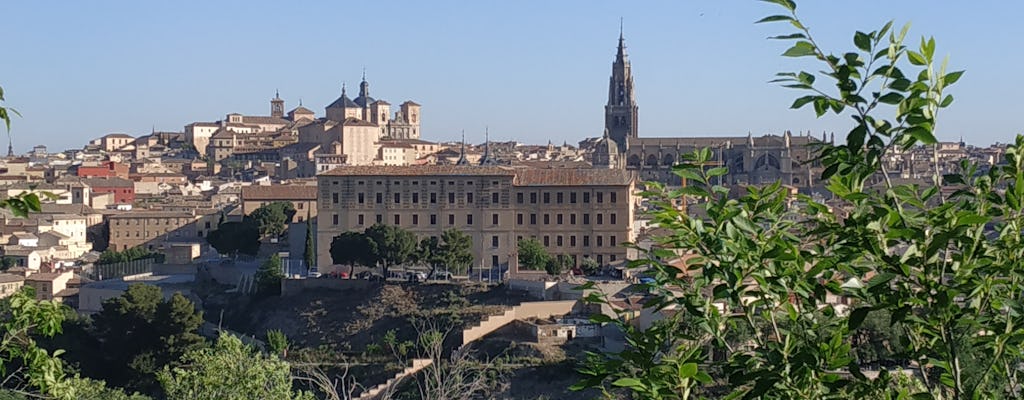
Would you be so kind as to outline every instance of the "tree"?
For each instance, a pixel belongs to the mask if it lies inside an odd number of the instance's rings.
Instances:
[[[272,254],[265,262],[261,264],[260,268],[256,271],[254,279],[259,293],[270,295],[279,295],[281,290],[281,282],[285,276],[282,270],[282,265],[280,257],[276,254]]]
[[[590,257],[584,257],[581,261],[580,268],[585,275],[594,275],[600,272],[600,266],[597,261]]]
[[[312,395],[293,390],[289,364],[281,360],[275,355],[265,355],[245,344],[238,338],[222,332],[213,347],[198,349],[187,352],[179,361],[177,367],[165,367],[159,374],[159,379],[168,400],[216,399],[221,400],[272,399],[293,400],[314,400]]]
[[[329,250],[334,264],[341,265],[350,265],[354,267],[356,265],[373,266],[375,262],[371,251],[369,242],[367,238],[363,233],[354,231],[347,231],[333,238]]]
[[[287,336],[280,330],[268,330],[266,333],[266,341],[270,349],[271,353],[280,356],[282,359],[287,357],[287,353],[290,346]]]
[[[18,264],[14,258],[6,256],[2,256],[0,259],[0,271],[6,271],[12,267],[16,266]]]
[[[544,268],[547,273],[551,275],[557,276],[568,270],[572,267],[572,259],[567,255],[562,254],[554,257],[548,257],[548,261]]]
[[[444,262],[441,256],[441,246],[439,238],[431,236],[433,237],[424,237],[419,242],[413,258],[415,262],[427,265],[430,269],[427,277],[433,277],[438,266]]]
[[[50,301],[37,301],[33,288],[25,287],[0,302],[0,378],[9,384],[21,383],[19,389],[37,391],[43,394],[61,399],[74,399],[73,386],[67,381],[62,362],[58,357],[59,352],[50,353],[38,345],[31,332],[51,337],[61,332],[61,324],[65,317],[64,305]]]
[[[380,264],[383,276],[388,277],[389,266],[400,265],[410,260],[416,248],[417,243],[415,235],[409,231],[397,226],[380,224],[376,224],[366,229],[365,235],[369,243],[370,253],[376,261]]]
[[[450,271],[461,274],[466,272],[473,261],[472,247],[473,245],[471,236],[463,232],[453,228],[444,231],[441,237],[439,249],[439,259],[446,267]]]
[[[775,38],[795,42],[783,55],[816,59],[824,72],[787,72],[777,75],[785,86],[806,92],[790,108],[812,105],[818,117],[830,112],[851,117],[854,123],[844,142],[820,145],[816,159],[825,167],[821,177],[844,210],[841,221],[828,207],[807,196],[791,194],[778,183],[749,189],[747,194],[731,199],[728,189],[714,183],[729,171],[713,160],[712,149],[700,149],[674,170],[688,184],[681,190],[668,190],[656,184],[648,185],[647,200],[656,206],[651,223],[669,232],[641,261],[655,267],[656,283],[648,284],[650,313],[671,308],[674,312],[645,331],[630,326],[626,315],[593,317],[594,321],[618,325],[632,346],[622,353],[592,354],[581,369],[585,379],[573,388],[595,387],[626,391],[633,398],[689,399],[713,393],[730,398],[895,398],[963,399],[1020,397],[1024,305],[1020,302],[1024,279],[1021,228],[1024,222],[1024,135],[1006,147],[1006,162],[984,170],[967,160],[942,172],[935,135],[936,116],[954,100],[943,92],[963,75],[936,64],[934,40],[924,38],[913,48],[903,42],[908,30],[893,31],[891,22],[874,31],[853,34],[854,50],[838,56],[819,47],[790,0],[770,0],[787,11],[759,22],[781,21],[797,29]],[[919,379],[907,380],[903,372],[884,367],[873,380],[859,370],[878,356],[854,349],[878,323],[871,320],[874,313],[893,329],[878,333],[908,365],[917,369]],[[885,156],[920,145],[928,146],[933,155],[931,184],[915,185],[892,183]],[[684,201],[702,209],[704,218],[693,218],[672,205]],[[831,300],[837,296],[849,301],[849,310]],[[684,252],[683,267],[668,264]],[[601,304],[608,301],[596,293],[587,300]],[[740,333],[749,337],[739,347],[734,340]]]
[[[275,201],[260,207],[253,211],[250,216],[256,223],[261,234],[266,235],[280,236],[284,231],[296,212],[294,206],[291,202],[281,201]]]
[[[313,221],[307,215],[306,224],[306,230],[304,248],[304,258],[307,270],[316,266],[316,258],[312,227]]]
[[[101,253],[97,264],[107,264],[127,262],[143,259],[151,258],[157,260],[157,262],[163,262],[164,255],[160,253],[150,251],[141,246],[136,246],[122,251],[118,251],[111,249],[106,250]]]
[[[97,371],[110,383],[149,393],[156,389],[155,373],[166,365],[172,365],[189,350],[204,347],[206,341],[196,333],[203,322],[201,312],[197,311],[194,304],[178,292],[166,301],[159,287],[143,284],[131,284],[122,296],[109,299],[103,303],[103,310],[94,316],[94,333],[99,341],[107,367],[102,371]]]
[[[551,258],[546,249],[536,238],[525,238],[518,241],[518,261],[520,269],[540,271],[545,270],[548,265]]]
[[[37,212],[41,211],[41,203],[38,195],[43,195],[44,197],[55,198],[50,192],[42,192],[36,193],[27,191],[17,195],[8,197],[0,201],[0,207],[11,211],[14,216],[19,217],[25,217],[31,212]],[[11,128],[11,114],[20,116],[19,112],[12,108],[8,107],[4,104],[5,100],[4,90],[0,86],[0,121],[3,121],[9,136]]]
[[[221,254],[229,254],[236,255],[240,253],[254,256],[258,254],[260,245],[259,238],[259,231],[255,223],[252,220],[246,219],[241,222],[226,222],[220,225],[217,230],[211,231],[207,237],[208,243],[216,249]]]

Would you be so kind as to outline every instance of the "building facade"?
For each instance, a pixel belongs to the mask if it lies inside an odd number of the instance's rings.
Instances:
[[[603,264],[625,259],[627,249],[617,244],[633,240],[634,174],[623,170],[573,169],[538,169],[489,166],[425,165],[421,166],[340,167],[318,176],[319,217],[317,221],[317,242],[326,250],[334,237],[346,231],[361,231],[377,223],[400,226],[413,232],[420,237],[440,236],[445,230],[454,228],[469,234],[473,241],[474,267],[507,267],[514,273],[517,269],[517,240],[536,237],[552,255],[568,255],[577,266],[588,256]],[[320,251],[318,265],[332,265],[329,252]]]
[[[317,187],[313,185],[256,185],[241,187],[240,198],[243,215],[248,215],[257,209],[272,202],[282,201],[291,203],[297,211],[290,222],[295,223],[302,222],[307,218],[315,218],[317,214]]]
[[[149,250],[158,250],[166,243],[173,242],[204,241],[209,232],[216,229],[216,225],[219,213],[197,215],[193,212],[171,211],[131,211],[108,216],[109,232],[109,248],[117,251],[121,251],[134,247],[141,246]]]

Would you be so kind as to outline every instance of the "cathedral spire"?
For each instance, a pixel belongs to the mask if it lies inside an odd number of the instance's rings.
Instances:
[[[625,152],[628,146],[627,139],[631,137],[638,137],[637,123],[638,119],[638,109],[636,101],[630,63],[627,56],[622,24],[622,20],[620,18],[620,32],[615,60],[612,65],[612,72],[609,83],[608,101],[605,108],[606,119],[605,126],[609,133],[609,137],[617,143],[620,152]]]
[[[13,158],[15,156],[13,148],[13,144],[12,139],[10,135],[8,135],[9,142],[8,151],[8,156],[9,158]]]
[[[461,147],[460,156],[458,160],[456,161],[456,165],[469,165],[468,159],[466,158],[465,141],[465,134],[463,129],[462,134]]]
[[[496,165],[497,161],[493,158],[490,152],[489,139],[489,129],[485,125],[485,136],[484,153],[480,161],[480,165],[484,166],[489,165]]]

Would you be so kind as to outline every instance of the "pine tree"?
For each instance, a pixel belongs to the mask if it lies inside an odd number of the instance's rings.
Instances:
[[[315,252],[313,239],[312,222],[313,222],[307,215],[306,224],[306,234],[305,241],[304,258],[306,265],[307,270],[312,268],[315,264]]]

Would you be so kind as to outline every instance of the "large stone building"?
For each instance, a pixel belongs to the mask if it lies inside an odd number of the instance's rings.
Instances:
[[[300,184],[277,184],[273,185],[254,185],[241,187],[240,199],[243,215],[250,215],[254,210],[273,202],[288,202],[292,204],[296,212],[290,222],[295,223],[302,222],[307,218],[315,218],[317,214],[317,186]]]
[[[118,251],[140,246],[150,250],[158,250],[168,243],[193,242],[204,242],[207,235],[215,229],[219,214],[198,214],[194,212],[174,211],[131,211],[108,216],[109,232],[109,248]]]
[[[444,230],[454,228],[471,235],[473,242],[474,266],[493,267],[509,267],[514,273],[517,269],[517,240],[532,237],[541,241],[552,255],[569,255],[577,266],[587,256],[603,264],[625,260],[627,249],[617,244],[633,240],[634,174],[628,171],[613,169],[545,169],[460,165],[425,165],[421,166],[342,166],[318,176],[319,199],[316,241],[326,250],[334,237],[346,231],[363,230],[376,223],[397,225],[410,230],[421,237],[440,236]],[[332,265],[329,252],[320,251],[318,263],[321,267]]]
[[[781,135],[718,137],[640,137],[638,133],[638,108],[630,62],[626,53],[624,38],[620,32],[617,52],[612,68],[605,111],[605,134],[594,146],[591,161],[595,168],[623,168],[638,172],[640,180],[656,181],[672,186],[682,185],[681,179],[672,172],[672,166],[681,161],[681,156],[701,148],[713,149],[713,161],[729,168],[729,173],[723,180],[723,184],[762,184],[780,181],[784,184],[800,187],[810,187],[817,184],[815,177],[821,174],[820,164],[813,161],[814,155],[814,144],[823,142],[809,136],[794,136],[787,131]]]

